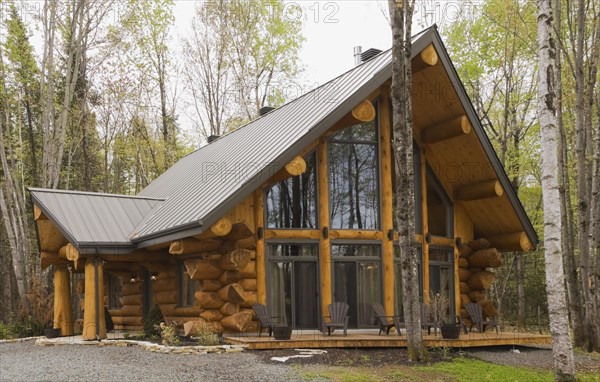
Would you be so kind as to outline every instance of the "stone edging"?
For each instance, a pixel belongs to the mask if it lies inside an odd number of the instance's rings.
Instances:
[[[229,345],[207,346],[167,346],[146,341],[124,340],[83,341],[62,341],[54,339],[48,339],[44,337],[38,337],[34,345],[43,346],[70,345],[86,345],[107,346],[118,346],[122,347],[137,346],[152,352],[168,354],[196,354],[219,353],[237,353],[242,352],[248,345]]]
[[[0,343],[13,343],[24,342],[34,340],[43,339],[47,337],[41,336],[32,336],[34,337],[29,337],[10,339],[4,339],[0,340]]]

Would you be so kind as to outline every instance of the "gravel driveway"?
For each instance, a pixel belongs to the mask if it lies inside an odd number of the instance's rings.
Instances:
[[[0,381],[153,381],[271,381],[302,381],[288,364],[265,364],[255,355],[249,352],[245,353],[182,355],[153,353],[137,347],[117,347],[113,346],[101,347],[86,345],[35,346],[33,341],[0,344]]]

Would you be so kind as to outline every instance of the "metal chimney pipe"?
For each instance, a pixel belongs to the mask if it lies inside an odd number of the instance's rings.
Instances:
[[[356,46],[353,48],[354,54],[355,66],[362,64],[361,53],[362,55],[362,46]]]

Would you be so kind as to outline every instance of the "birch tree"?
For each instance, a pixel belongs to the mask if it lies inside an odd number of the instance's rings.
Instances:
[[[412,131],[412,81],[411,58],[411,28],[414,5],[414,0],[397,1],[389,0],[389,8],[393,39],[392,44],[392,77],[391,98],[393,126],[393,145],[396,175],[396,191],[397,209],[396,218],[399,237],[400,259],[403,290],[403,307],[406,324],[408,354],[409,360],[419,362],[424,361],[429,357],[423,342],[421,327],[421,308],[419,298],[419,289],[417,247],[415,235],[414,172],[413,168]]]
[[[544,212],[544,236],[546,283],[550,324],[552,339],[555,377],[555,381],[575,381],[574,359],[572,345],[569,335],[569,324],[565,293],[563,264],[561,250],[560,197],[558,179],[558,135],[556,109],[556,97],[554,85],[554,77],[556,54],[556,42],[553,33],[554,18],[551,0],[538,0],[538,48],[539,65],[538,76],[539,82],[538,86],[539,118],[541,128],[542,162],[542,181]]]

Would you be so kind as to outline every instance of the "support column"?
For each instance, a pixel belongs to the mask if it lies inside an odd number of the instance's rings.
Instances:
[[[266,271],[264,235],[265,235],[264,218],[264,194],[262,190],[257,190],[254,194],[254,202],[255,224],[257,234],[256,241],[256,263],[257,285],[257,301],[262,304],[266,304]]]
[[[390,91],[389,86],[385,85],[381,87],[379,104],[380,114],[379,121],[380,129],[379,134],[380,160],[381,194],[382,228],[384,235],[382,242],[382,256],[384,283],[384,305],[387,315],[394,315],[395,285],[394,262],[393,233],[393,199],[392,172],[391,135],[389,97]],[[390,231],[392,234],[391,238],[389,235]]]
[[[85,265],[85,286],[84,309],[83,340],[90,340],[103,339],[107,338],[104,311],[104,297],[103,266],[101,261],[93,258],[87,258]]]
[[[421,204],[422,212],[422,227],[423,237],[422,254],[423,300],[424,303],[429,303],[429,244],[426,239],[429,232],[428,224],[427,189],[427,170],[426,147],[421,147],[421,184],[422,206]]]
[[[54,328],[61,328],[61,336],[71,336],[74,334],[74,330],[72,310],[70,284],[70,274],[66,264],[54,265]]]
[[[324,140],[319,142],[317,157],[318,167],[318,183],[319,205],[319,220],[321,232],[320,249],[321,285],[321,311],[322,315],[327,315],[327,307],[332,301],[331,266],[331,261],[329,227],[330,222],[328,196],[329,198],[328,177],[327,146]]]

